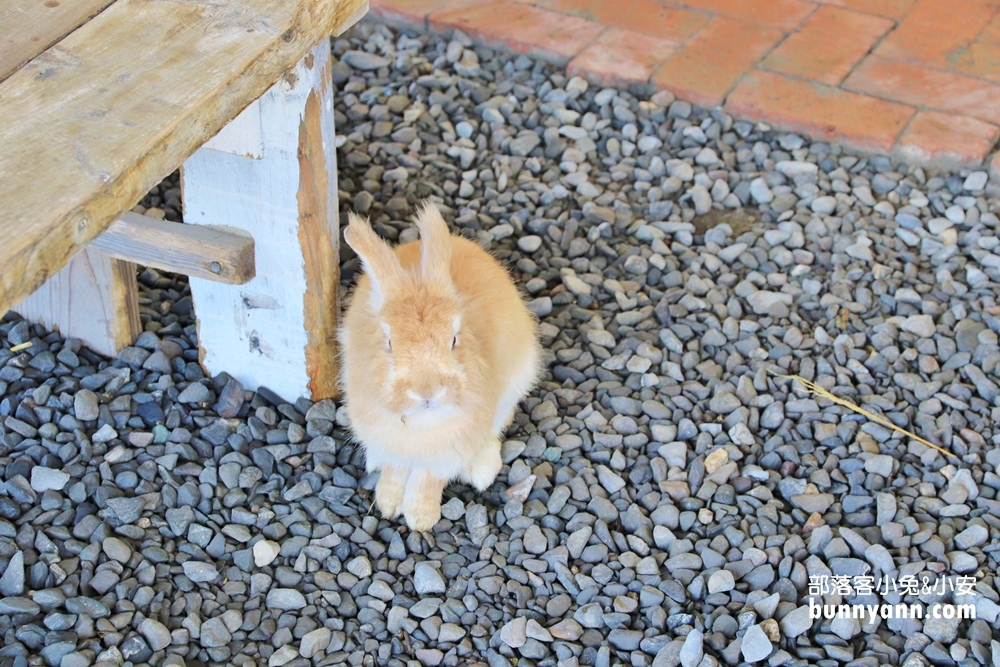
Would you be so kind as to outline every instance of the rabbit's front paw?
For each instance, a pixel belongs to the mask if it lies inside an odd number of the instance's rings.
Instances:
[[[480,455],[478,459],[471,465],[468,474],[468,480],[474,487],[477,491],[482,492],[487,490],[493,483],[502,468],[499,443],[496,448],[490,448]]]
[[[410,530],[420,532],[430,531],[441,518],[441,496],[447,480],[439,478],[428,470],[413,470],[407,479],[402,511]]]
[[[428,498],[424,498],[407,506],[403,510],[407,525],[412,531],[419,532],[425,532],[429,531],[437,524],[441,517],[440,500],[434,501]]]
[[[383,517],[390,520],[398,517],[402,510],[408,471],[399,468],[385,467],[381,472],[375,491],[375,500],[378,508]]]

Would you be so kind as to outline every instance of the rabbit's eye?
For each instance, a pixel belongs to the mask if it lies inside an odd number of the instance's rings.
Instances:
[[[451,348],[453,349],[457,344],[457,336],[458,335],[454,336],[452,341],[451,344]]]
[[[391,340],[387,339],[387,347],[390,352],[392,349]]]

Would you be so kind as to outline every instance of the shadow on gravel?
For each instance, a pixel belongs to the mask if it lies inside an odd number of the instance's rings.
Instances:
[[[723,223],[728,224],[732,230],[732,237],[735,238],[750,230],[757,224],[761,222],[761,218],[759,212],[745,208],[731,210],[718,210],[714,209],[701,216],[697,216],[690,221],[695,227],[695,234],[703,235],[709,230]]]

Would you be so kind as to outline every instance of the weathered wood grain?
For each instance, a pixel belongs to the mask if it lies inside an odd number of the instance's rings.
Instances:
[[[115,0],[0,0],[0,82],[37,55],[83,24]]]
[[[261,131],[259,136],[244,124],[229,125],[214,143],[227,149],[202,148],[186,161],[181,172],[186,224],[219,224],[248,231],[256,241],[256,276],[243,286],[234,286],[192,278],[190,282],[197,320],[201,363],[210,375],[225,370],[250,390],[263,385],[290,400],[304,395],[316,399],[335,395],[337,376],[335,341],[339,263],[336,165],[330,50],[325,42],[318,46],[286,77],[257,102]],[[262,141],[261,159],[250,157],[246,149]]]
[[[260,95],[283,77],[304,55],[350,19],[365,0],[246,0],[242,2],[120,0],[11,75],[0,87],[0,226],[0,313],[34,291],[77,252],[133,206],[151,188]]]
[[[342,35],[350,28],[362,19],[369,11],[369,0],[364,0],[355,10],[353,14],[345,21],[337,27],[331,35],[335,37]]]
[[[305,286],[302,305],[306,335],[305,359],[311,397],[334,398],[338,389],[337,339],[336,334],[339,311],[337,296],[339,281],[339,227],[336,159],[334,126],[329,54],[314,66],[321,75],[308,95],[299,129],[297,158],[299,177],[296,199],[298,206],[298,240],[302,251]]]
[[[157,269],[229,284],[244,284],[255,276],[254,252],[254,240],[248,233],[235,229],[211,226],[189,225],[162,220],[130,212],[125,215],[91,243],[89,247],[97,248],[114,257]]]
[[[135,264],[112,257],[93,247],[88,247],[73,258],[70,263],[48,280],[44,285],[18,304],[15,310],[26,319],[41,324],[48,329],[61,332],[64,336],[76,338],[98,353],[113,357],[122,349],[131,344],[141,332]]]

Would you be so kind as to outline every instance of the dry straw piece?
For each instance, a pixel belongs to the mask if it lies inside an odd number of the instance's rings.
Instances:
[[[27,342],[13,346],[9,348],[11,352],[17,352],[28,348],[32,346],[32,341]]]
[[[957,455],[908,431],[894,424],[885,418],[870,412],[854,404],[831,393],[822,387],[797,375],[786,375],[778,373],[768,368],[768,372],[777,377],[798,381],[809,391],[866,417],[871,420],[909,437],[948,456],[959,458]]]

